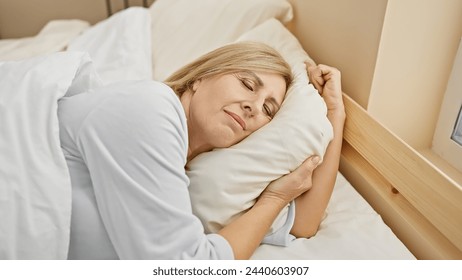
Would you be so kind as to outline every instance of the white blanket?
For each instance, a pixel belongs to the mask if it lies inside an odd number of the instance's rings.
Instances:
[[[108,83],[125,79],[148,79],[152,76],[151,63],[150,16],[147,9],[136,7],[120,12],[90,28],[82,21],[61,21],[51,22],[35,37],[13,40],[0,40],[0,90],[0,218],[0,259],[66,259],[68,250],[71,212],[71,190],[69,174],[60,146],[57,113],[57,101],[65,95],[74,95]],[[70,51],[56,53],[66,47]],[[76,37],[83,30],[87,31]]]
[[[71,187],[68,171],[60,145],[57,114],[57,101],[66,94],[75,94],[98,84],[98,78],[91,70],[91,60],[87,54],[81,53],[62,52],[19,61],[0,62],[0,145],[0,211],[2,219],[0,226],[0,259],[66,259],[69,239],[71,207]]]

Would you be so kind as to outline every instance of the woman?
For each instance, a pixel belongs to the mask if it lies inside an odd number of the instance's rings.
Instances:
[[[282,208],[311,187],[311,174],[317,163],[317,158],[308,160],[292,173],[271,183],[262,194],[252,209],[217,234],[204,234],[200,221],[192,214],[187,186],[189,182],[184,169],[186,162],[201,153],[219,147],[228,147],[238,142],[270,121],[281,105],[291,81],[290,67],[273,49],[258,43],[241,43],[223,47],[208,54],[172,75],[165,84],[151,81],[133,81],[119,83],[90,92],[64,99],[59,103],[60,136],[71,178],[73,197],[69,258],[74,259],[242,259],[249,258],[260,243],[275,218]]]

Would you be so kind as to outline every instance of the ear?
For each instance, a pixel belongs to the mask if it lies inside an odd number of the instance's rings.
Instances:
[[[199,87],[201,82],[201,79],[197,79],[193,84],[192,89],[193,93],[195,93]]]

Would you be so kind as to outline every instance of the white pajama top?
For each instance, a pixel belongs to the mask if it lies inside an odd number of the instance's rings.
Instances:
[[[60,122],[60,139],[70,173],[72,186],[72,210],[70,243],[68,259],[233,259],[232,248],[223,237],[217,234],[205,234],[200,220],[192,214],[191,203],[188,191],[189,180],[184,170],[188,149],[188,139],[186,119],[180,100],[169,87],[162,83],[151,81],[125,81],[60,100],[58,108],[58,118]]]

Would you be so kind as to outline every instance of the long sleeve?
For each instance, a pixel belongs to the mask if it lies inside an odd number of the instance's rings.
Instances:
[[[205,235],[199,219],[193,215],[188,190],[189,180],[184,171],[188,146],[186,121],[181,104],[170,88],[160,83],[149,81],[117,84],[88,94],[98,101],[88,101],[88,96],[75,96],[76,100],[67,104],[69,109],[73,106],[87,108],[75,114],[70,114],[67,118],[74,128],[67,132],[74,141],[75,150],[69,149],[67,153],[80,156],[88,169],[99,215],[112,245],[119,258],[124,259],[226,259],[233,258],[231,248],[224,238],[218,235]],[[63,104],[63,111],[67,107]]]

